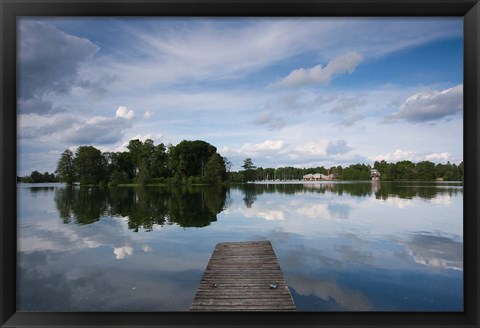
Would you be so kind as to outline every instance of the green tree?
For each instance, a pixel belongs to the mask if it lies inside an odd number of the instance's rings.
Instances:
[[[57,168],[55,172],[57,174],[59,181],[71,185],[75,182],[75,178],[74,159],[73,153],[70,149],[66,149],[61,155],[60,159],[57,163]]]
[[[247,158],[244,160],[244,164],[241,166],[246,170],[252,170],[256,169],[256,165],[255,167],[251,158]]]
[[[139,184],[144,185],[150,182],[153,174],[152,170],[154,162],[154,158],[155,148],[153,141],[154,140],[148,139],[143,143],[139,141],[139,148],[137,153],[133,157],[135,158],[135,162],[137,170],[137,175],[136,180]]]
[[[343,171],[343,167],[339,165],[338,165],[335,170],[335,174],[336,173],[338,178],[341,179],[342,179]]]
[[[55,180],[55,176],[52,172],[52,174],[47,173],[49,172],[44,172],[42,178],[43,182],[55,182],[56,178]]]
[[[132,158],[131,154],[128,152],[119,152],[121,153],[117,153],[116,159],[116,163],[115,164],[118,171],[126,176],[127,180],[127,181],[131,181],[134,179],[135,175],[135,165]]]
[[[252,159],[251,158],[247,158],[244,160],[244,164],[242,166],[244,169],[244,182],[253,181],[255,178],[255,171],[256,167],[253,163]]]
[[[255,169],[254,180],[265,180],[265,173],[263,168],[262,167],[258,167]]]
[[[374,168],[378,170],[381,174],[381,180],[386,181],[391,181],[395,179],[395,164],[389,163],[388,163],[384,160],[380,161],[375,161],[374,166]]]
[[[107,164],[106,175],[110,184],[115,185],[122,183],[126,183],[130,182],[134,179],[135,175],[135,166],[132,160],[131,156],[129,152],[111,152],[113,153],[106,152],[108,153],[103,153],[103,155]]]
[[[452,181],[457,180],[456,177],[455,173],[452,171],[446,171],[443,177],[444,180],[447,181]]]
[[[237,183],[241,183],[244,182],[244,171],[235,172],[235,171],[233,172],[229,172],[228,175],[229,182]]]
[[[444,178],[445,174],[447,171],[447,166],[443,164],[437,164],[435,167],[435,177],[438,178]]]
[[[144,184],[157,177],[164,177],[169,176],[169,173],[167,165],[167,155],[165,145],[162,143],[155,147],[153,140],[148,139],[143,142],[137,139],[130,140],[128,147],[130,159],[134,167],[134,175],[138,183]]]
[[[143,143],[138,139],[132,139],[134,140],[130,140],[128,145],[127,148],[129,152],[132,162],[134,165],[134,174],[136,177],[143,155]]]
[[[266,168],[265,170],[264,168],[265,180],[273,180],[274,178],[275,173],[275,169],[273,168]]]
[[[35,170],[35,171],[32,172],[30,176],[30,182],[33,183],[39,183],[43,182],[43,177],[41,173]]]
[[[204,177],[208,184],[216,184],[220,183],[226,179],[226,169],[224,160],[217,152],[210,157],[205,166],[204,171]]]
[[[429,161],[422,161],[418,163],[417,162],[416,168],[417,174],[416,178],[419,180],[434,180],[435,178],[435,164]]]
[[[410,161],[405,160],[403,161],[397,162],[395,165],[395,171],[396,173],[395,180],[411,180],[415,179],[416,170],[415,165],[415,164]]]
[[[196,177],[203,177],[205,166],[212,155],[216,153],[216,147],[204,141],[199,140],[191,141],[184,140],[175,146],[170,146],[168,154],[169,166],[175,176],[180,179],[184,180],[191,176]]]
[[[223,158],[225,165],[225,166],[227,173],[230,173],[231,171],[231,167],[232,169],[233,164],[227,157],[223,157]]]
[[[140,163],[144,163],[148,169],[152,169],[155,163],[155,156],[156,148],[153,141],[154,140],[148,139],[142,144]]]
[[[343,170],[343,178],[346,180],[369,180],[370,178],[370,167],[369,165],[361,164],[355,164],[349,166]]]
[[[150,182],[152,178],[150,169],[149,168],[146,160],[142,160],[140,163],[138,170],[137,177],[137,181],[140,185],[144,185]]]
[[[106,175],[105,177],[107,163],[105,162],[105,158],[102,154],[100,150],[92,146],[80,146],[77,150],[73,162],[76,175],[78,179],[81,184],[98,184],[106,181]]]
[[[165,145],[161,142],[160,144],[156,146],[154,151],[153,154],[153,159],[152,163],[153,167],[152,169],[154,177],[166,177],[170,175],[167,164],[168,158],[168,154],[167,154]]]
[[[143,143],[138,139],[134,139],[130,140],[128,145],[127,148],[132,157],[132,159],[135,164],[139,163],[141,156],[143,145]]]

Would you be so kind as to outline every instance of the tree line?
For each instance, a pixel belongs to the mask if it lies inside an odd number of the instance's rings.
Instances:
[[[386,181],[413,180],[418,180],[425,181],[438,179],[446,181],[463,181],[464,177],[464,165],[462,161],[459,165],[448,162],[445,164],[438,164],[428,161],[422,161],[415,163],[406,160],[393,163],[388,163],[384,160],[380,161],[375,161],[373,166],[364,164],[352,164],[346,167],[338,166],[334,166],[327,168],[322,166],[311,168],[282,167],[276,168],[264,168],[255,166],[251,158],[247,158],[242,166],[245,170],[240,170],[236,172],[230,172],[229,177],[229,182],[266,181],[273,181],[302,180],[304,175],[311,174],[320,173],[325,175],[330,174],[334,179],[343,180],[370,180],[370,169],[377,169],[381,174],[381,180]]]
[[[58,182],[58,180],[54,173],[44,172],[43,174],[36,170],[30,173],[32,174],[22,177],[17,176],[17,180],[18,182],[31,183],[43,183]]]
[[[18,182],[63,182],[70,185],[77,182],[83,185],[93,185],[144,184],[218,184],[227,182],[236,183],[243,183],[251,181],[272,181],[302,180],[304,175],[319,173],[325,175],[330,174],[336,180],[370,180],[370,169],[377,169],[381,174],[381,180],[386,181],[411,180],[421,180],[425,181],[438,179],[446,181],[464,181],[464,165],[462,161],[459,165],[450,163],[438,164],[428,161],[423,161],[416,163],[407,160],[391,163],[384,161],[375,161],[373,166],[366,164],[354,164],[344,167],[340,166],[301,168],[292,167],[266,168],[255,166],[251,158],[246,158],[242,166],[243,170],[231,171],[232,163],[218,153],[216,147],[202,140],[189,141],[184,140],[175,146],[162,144],[156,145],[150,138],[143,142],[137,139],[129,141],[126,151],[116,152],[103,152],[92,146],[79,146],[74,154],[70,149],[66,149],[59,158],[55,174],[34,172],[24,177],[17,177]]]
[[[228,161],[217,153],[216,147],[204,141],[199,140],[191,141],[184,140],[175,146],[171,145],[167,147],[162,143],[156,146],[150,138],[144,142],[137,139],[130,141],[127,147],[127,151],[119,152],[103,152],[92,146],[79,146],[74,154],[69,148],[65,150],[58,161],[56,172],[59,181],[69,184],[77,182],[83,185],[113,185],[133,183],[143,185],[151,183],[178,183],[187,184],[198,183],[217,184],[227,180],[227,171]]]
[[[463,161],[458,165],[448,162],[445,164],[436,164],[429,161],[423,161],[416,163],[406,160],[394,163],[388,163],[383,160],[374,162],[374,168],[380,171],[382,175],[381,180],[391,181],[394,180],[431,180],[440,179],[446,181],[464,181],[464,165]]]

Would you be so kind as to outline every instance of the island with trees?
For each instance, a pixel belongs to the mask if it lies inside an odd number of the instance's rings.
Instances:
[[[231,171],[232,163],[217,152],[217,148],[209,143],[201,140],[190,141],[184,140],[178,144],[165,146],[162,142],[156,146],[151,139],[143,141],[136,139],[129,141],[126,151],[112,152],[103,152],[91,145],[79,146],[74,153],[68,148],[60,155],[55,173],[33,171],[29,176],[17,177],[18,182],[34,183],[49,182],[62,182],[68,184],[111,186],[131,184],[143,185],[154,184],[207,184],[242,183],[260,181],[300,181],[306,174],[330,174],[339,180],[370,180],[370,170],[375,169],[381,172],[381,181],[427,181],[432,180],[455,181],[464,181],[464,166],[462,161],[459,165],[452,163],[438,164],[428,161],[415,163],[406,160],[388,164],[385,160],[374,162],[373,166],[366,164],[352,164],[345,167],[340,166],[300,168],[289,166],[274,168],[255,167],[252,158],[246,158],[241,166],[243,170]]]
[[[151,184],[215,184],[225,182],[227,178],[227,160],[218,154],[216,147],[204,141],[199,140],[191,141],[184,140],[175,146],[171,145],[167,147],[162,143],[155,146],[152,140],[148,139],[144,142],[137,139],[130,141],[125,152],[103,152],[92,146],[79,146],[75,153],[68,149],[63,152],[58,162],[56,171],[59,181],[69,184],[77,182],[83,185],[101,185],[138,184],[142,185]]]

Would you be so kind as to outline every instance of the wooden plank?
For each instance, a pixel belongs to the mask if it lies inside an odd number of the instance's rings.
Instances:
[[[255,241],[253,242],[233,242],[217,244],[207,266],[191,307],[191,311],[296,311],[296,308],[270,241]],[[276,283],[277,288],[270,288],[271,283]]]

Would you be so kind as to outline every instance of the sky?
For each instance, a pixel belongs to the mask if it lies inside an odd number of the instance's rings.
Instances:
[[[64,18],[24,17],[18,20],[17,63],[18,175],[29,175],[32,170],[54,172],[61,153],[67,148],[75,151],[80,145],[91,145],[103,151],[125,151],[130,139],[152,139],[155,144],[175,145],[184,140],[203,140],[215,146],[218,153],[233,162],[232,170],[239,170],[245,159],[250,158],[257,167],[327,167],[360,163],[373,165],[376,160],[395,162],[403,160],[460,163],[463,159],[463,19],[458,17],[404,18],[279,18],[206,18],[186,17],[128,18],[107,17],[89,18],[74,17]]]

